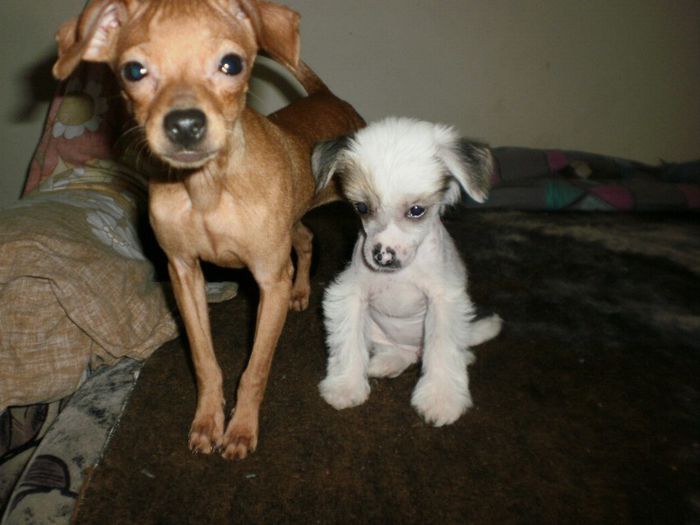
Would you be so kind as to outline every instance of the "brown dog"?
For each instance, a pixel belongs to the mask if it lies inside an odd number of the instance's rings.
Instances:
[[[169,262],[169,272],[187,332],[197,377],[198,403],[190,434],[190,449],[207,453],[221,447],[224,458],[243,458],[257,447],[259,411],[273,356],[289,308],[300,311],[308,306],[312,233],[299,221],[307,210],[334,197],[331,193],[316,195],[310,160],[312,144],[355,130],[364,123],[351,106],[335,97],[299,58],[298,14],[283,6],[254,0],[92,0],[79,18],[63,25],[58,32],[59,57],[54,67],[55,76],[64,80],[82,60],[108,63],[118,77],[137,124],[143,127],[150,150],[170,167],[166,177],[149,182],[149,209],[152,226]],[[239,383],[235,411],[224,433],[224,401],[221,372],[214,354],[200,259],[228,267],[248,267],[260,288],[255,340],[249,363]],[[310,95],[265,118],[244,105],[250,73],[259,47],[293,72]],[[297,269],[293,284],[292,247],[297,255]]]

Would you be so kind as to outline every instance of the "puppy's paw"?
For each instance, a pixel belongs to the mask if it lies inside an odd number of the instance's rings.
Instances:
[[[325,401],[336,409],[339,410],[360,405],[366,401],[370,392],[370,385],[366,378],[362,377],[358,379],[351,379],[341,376],[327,376],[319,385],[319,390],[321,395]]]
[[[258,436],[258,432],[257,425],[252,424],[248,424],[243,421],[236,421],[235,414],[228,426],[223,441],[222,457],[228,460],[245,459],[249,453],[254,452],[257,446]]]
[[[404,370],[417,361],[417,353],[415,354],[390,348],[381,349],[377,349],[370,359],[368,366],[368,373],[369,377],[385,377],[394,378],[400,375]]]
[[[427,423],[437,426],[441,426],[453,423],[473,405],[469,389],[453,383],[428,379],[424,376],[420,380],[413,392],[411,402],[414,407]]]
[[[189,437],[189,448],[194,454],[199,453],[210,454],[221,446],[223,437],[224,420],[223,409],[209,413],[197,413],[191,425]]]

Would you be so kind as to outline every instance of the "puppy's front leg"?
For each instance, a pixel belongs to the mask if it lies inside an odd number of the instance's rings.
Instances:
[[[189,447],[194,452],[210,453],[221,445],[224,425],[222,374],[214,353],[205,290],[205,283],[198,259],[186,260],[179,258],[171,258],[168,266],[175,297],[185,325],[196,375],[198,393],[197,408],[190,430]]]
[[[338,410],[359,405],[365,402],[369,395],[370,387],[367,377],[369,354],[367,342],[365,317],[367,308],[367,303],[354,275],[353,267],[350,267],[338,277],[336,281],[326,289],[323,305],[329,352],[326,378],[319,384],[320,395],[331,405]]]
[[[424,352],[422,366],[422,376],[412,393],[412,404],[427,422],[439,426],[452,423],[462,415],[472,404],[466,366],[475,360],[468,348],[470,323],[473,316],[473,306],[464,292],[447,290],[430,297],[426,319]]]
[[[286,319],[291,293],[291,283],[292,267],[290,259],[283,270],[271,277],[262,277],[253,270],[260,289],[260,296],[257,314],[254,346],[247,366],[242,376],[238,387],[236,405],[232,418],[227,427],[223,442],[224,449],[222,454],[225,459],[243,459],[256,449],[258,438],[259,410],[264,394],[274,353]]]

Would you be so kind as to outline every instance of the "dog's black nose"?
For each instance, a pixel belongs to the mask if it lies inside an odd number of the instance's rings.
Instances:
[[[379,266],[386,268],[399,268],[401,265],[400,261],[397,259],[395,250],[389,247],[384,247],[380,244],[376,244],[373,248],[372,252],[374,260]]]
[[[190,148],[198,144],[203,138],[206,132],[207,119],[203,111],[196,109],[187,109],[185,110],[173,110],[166,115],[164,121],[164,129],[169,140],[175,144],[186,148]]]

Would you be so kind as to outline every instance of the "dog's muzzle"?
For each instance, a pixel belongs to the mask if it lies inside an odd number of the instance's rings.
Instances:
[[[198,109],[186,109],[184,110],[174,110],[169,112],[164,118],[163,123],[166,135],[172,143],[185,149],[192,149],[200,143],[206,134],[207,124],[207,119],[205,113]]]
[[[382,269],[390,270],[399,269],[401,266],[401,261],[397,258],[395,250],[390,247],[384,247],[378,243],[372,248],[372,257],[374,262]]]

